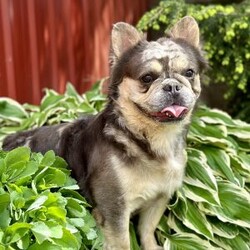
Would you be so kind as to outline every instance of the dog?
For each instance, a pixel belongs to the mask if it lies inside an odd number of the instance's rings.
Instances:
[[[3,142],[3,150],[9,150],[24,145],[30,147],[32,151],[44,153],[49,150],[54,150],[56,154],[64,158],[71,168],[73,177],[78,181],[81,192],[93,206],[93,213],[104,235],[104,250],[130,250],[129,225],[130,218],[138,213],[138,232],[142,249],[147,250],[153,250],[164,249],[158,245],[154,235],[155,230],[171,196],[182,184],[187,158],[185,151],[185,142],[191,115],[201,91],[200,74],[206,65],[200,46],[199,29],[197,23],[192,17],[186,16],[176,23],[166,36],[155,41],[147,41],[143,34],[131,25],[121,22],[115,24],[112,29],[110,54],[111,62],[111,70],[110,83],[106,108],[97,115],[84,117],[71,123],[67,123],[51,126],[46,126],[8,136]]]

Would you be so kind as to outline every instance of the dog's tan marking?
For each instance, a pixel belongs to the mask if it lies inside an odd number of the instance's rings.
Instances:
[[[115,166],[117,173],[120,177],[121,184],[124,190],[124,198],[127,202],[129,209],[130,213],[131,213],[138,209],[148,205],[148,203],[152,202],[160,194],[164,193],[167,198],[170,198],[176,189],[180,186],[182,182],[185,164],[185,159],[181,156],[178,158],[173,155],[169,154],[166,156],[168,157],[165,161],[149,160],[145,155],[141,154],[139,159],[142,161],[136,163],[136,166],[128,166],[115,156],[111,156],[111,164]]]
[[[137,145],[131,142],[131,141],[122,131],[115,128],[109,125],[106,125],[104,129],[104,132],[106,135],[114,137],[116,141],[121,143],[122,144],[126,146],[126,152],[128,155],[129,156],[135,156],[140,155],[138,154],[142,152],[141,151]]]
[[[143,249],[146,249],[159,250],[164,248],[158,246],[155,239],[154,235],[154,231],[158,224],[160,219],[166,208],[166,203],[167,205],[168,199],[164,195],[160,195],[160,197],[158,197],[147,207],[141,210],[140,214],[139,221],[138,229],[141,241],[141,245]]]
[[[103,250],[130,250],[129,228],[129,222],[130,218],[128,213],[125,217],[121,219],[125,220],[120,224],[123,225],[123,228],[119,230],[115,230],[109,225],[107,221],[105,227],[102,227],[102,231],[105,237],[104,245],[103,246]]]
[[[31,139],[32,141],[32,136],[28,137],[25,141],[25,144],[23,146],[29,147],[30,145]]]
[[[187,56],[184,54],[179,54],[178,56],[174,57],[169,60],[169,66],[170,70],[172,70],[176,72],[180,72],[184,69],[190,68],[190,60],[188,60]]]
[[[200,80],[200,76],[198,75],[197,74],[194,80],[193,87],[193,89],[197,97],[198,98],[200,94],[201,90]]]
[[[150,62],[149,66],[154,72],[158,72],[159,73],[163,70],[163,66],[159,61],[155,60],[151,62]]]
[[[152,144],[151,145],[156,152],[160,155],[164,155],[165,149],[163,153],[161,148],[166,148],[165,144],[169,142],[173,138],[176,136],[175,130],[178,134],[182,132],[183,125],[189,122],[189,114],[184,120],[179,122],[175,124],[163,126],[162,123],[155,121],[148,117],[137,108],[132,101],[143,104],[145,108],[150,101],[149,99],[152,94],[151,91],[153,91],[151,88],[146,95],[139,92],[139,85],[137,81],[128,78],[124,78],[123,82],[119,87],[119,91],[120,95],[117,101],[118,106],[120,107],[120,111],[123,115],[123,119],[125,119],[125,123],[129,128],[132,131],[136,134],[140,135],[144,134],[147,135],[147,139],[152,140]],[[167,131],[172,131],[167,137],[161,136]],[[163,143],[156,144],[155,145],[155,141],[161,142]],[[160,85],[155,88],[162,88],[162,86]],[[159,99],[156,95],[155,97],[159,102]],[[157,96],[157,94],[160,91],[155,91]],[[155,137],[159,135],[156,141]],[[154,133],[151,132],[154,131]]]

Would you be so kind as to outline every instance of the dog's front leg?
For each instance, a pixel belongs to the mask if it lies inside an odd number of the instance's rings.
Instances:
[[[163,248],[157,245],[156,240],[154,236],[154,232],[166,208],[167,201],[167,197],[163,196],[162,196],[158,198],[153,202],[150,204],[152,205],[145,208],[140,212],[139,217],[139,223],[138,227],[140,236],[141,244],[143,250],[162,250]]]
[[[99,225],[104,236],[104,241],[103,250],[130,250],[129,226],[130,216],[129,212],[124,209],[124,211],[114,211],[113,209],[104,211],[101,214],[98,209],[95,209],[94,215]]]

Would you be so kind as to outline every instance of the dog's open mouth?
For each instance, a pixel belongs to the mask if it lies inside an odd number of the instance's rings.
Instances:
[[[151,116],[161,122],[172,121],[180,120],[185,117],[185,116],[188,112],[188,108],[184,106],[176,105],[172,105],[163,109],[162,111],[158,112],[151,113]]]

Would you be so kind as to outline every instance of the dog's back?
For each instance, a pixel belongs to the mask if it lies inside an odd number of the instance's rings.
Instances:
[[[8,151],[20,146],[26,146],[30,147],[33,152],[39,152],[44,153],[49,150],[54,150],[57,154],[58,152],[59,131],[66,125],[64,124],[59,124],[61,125],[50,126],[46,126],[26,131],[22,131],[12,135],[7,136],[3,142],[3,149],[7,151]]]
[[[8,136],[4,139],[3,144],[3,150],[8,151],[21,146],[26,146],[31,148],[32,152],[39,152],[43,154],[52,149],[57,155],[62,157],[66,157],[67,147],[71,144],[70,140],[74,137],[75,138],[80,136],[88,126],[88,125],[94,116],[88,116],[77,120],[73,122],[67,123],[62,123],[57,125],[49,126],[45,126],[38,128],[33,129],[26,131],[21,131],[17,133]]]

